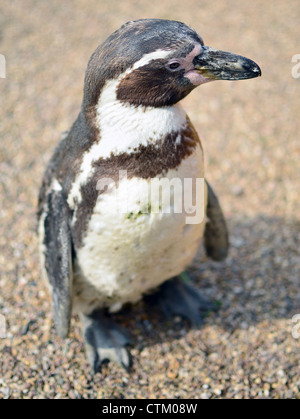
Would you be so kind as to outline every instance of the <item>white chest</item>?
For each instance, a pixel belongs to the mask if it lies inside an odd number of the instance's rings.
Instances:
[[[206,193],[203,186],[204,182],[203,158],[201,149],[198,144],[193,154],[183,160],[178,168],[168,171],[164,178],[166,189],[172,182],[169,195],[163,192],[164,187],[155,189],[150,180],[138,178],[124,179],[109,192],[99,196],[94,212],[89,223],[83,246],[77,251],[77,273],[75,277],[75,294],[78,294],[77,301],[83,310],[104,306],[114,309],[126,302],[136,302],[145,293],[168,279],[181,273],[194,257],[203,234],[204,222],[203,216],[206,203]],[[193,204],[198,208],[196,224],[191,224],[190,209]]]

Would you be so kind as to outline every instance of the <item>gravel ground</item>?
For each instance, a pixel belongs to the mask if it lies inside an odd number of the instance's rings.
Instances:
[[[298,205],[300,144],[299,139],[299,118],[300,80],[292,77],[292,56],[300,53],[300,4],[298,0],[277,0],[275,4],[265,1],[203,0],[184,2],[177,0],[126,1],[98,0],[54,1],[50,2],[2,0],[0,6],[0,52],[5,55],[7,63],[7,79],[0,79],[0,131],[0,194],[1,198],[0,253],[0,314],[6,318],[7,337],[0,340],[0,398],[300,398],[299,355],[300,341],[292,337],[292,317],[300,311],[299,273],[300,223]],[[190,270],[198,286],[208,296],[222,303],[219,312],[208,317],[200,330],[192,330],[182,321],[166,322],[143,303],[125,310],[116,317],[132,331],[134,364],[131,375],[111,363],[93,378],[85,359],[78,318],[73,317],[71,337],[64,342],[57,338],[53,327],[51,301],[40,276],[35,229],[35,212],[38,190],[44,168],[62,132],[70,127],[80,108],[84,73],[89,57],[98,44],[125,21],[142,17],[157,17],[181,20],[197,29],[208,45],[245,55],[259,63],[263,71],[263,78],[240,82],[220,82],[201,87],[185,99],[184,105],[201,135],[206,154],[207,176],[220,196],[231,233],[231,252],[226,262],[219,264],[207,260],[201,250]]]

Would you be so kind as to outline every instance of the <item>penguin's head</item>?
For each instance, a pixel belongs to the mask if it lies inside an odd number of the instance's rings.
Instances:
[[[181,22],[158,19],[143,19],[136,21],[128,22],[115,32],[101,45],[96,49],[89,62],[86,73],[83,106],[86,110],[96,105],[103,87],[111,81],[117,81],[115,93],[117,100],[131,105],[142,106],[160,107],[174,105],[191,92],[196,86],[215,80],[237,80],[253,78],[261,75],[261,71],[258,65],[250,59],[230,53],[217,50],[204,45],[202,38],[193,30]]]

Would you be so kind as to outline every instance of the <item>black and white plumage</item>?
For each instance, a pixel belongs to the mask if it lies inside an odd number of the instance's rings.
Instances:
[[[45,173],[39,197],[39,233],[42,263],[50,284],[54,305],[56,329],[62,338],[68,335],[72,306],[81,316],[88,358],[96,370],[104,359],[114,360],[128,367],[131,360],[125,347],[128,342],[127,335],[104,314],[104,310],[117,311],[125,303],[133,303],[165,282],[160,297],[162,306],[170,313],[185,315],[195,324],[201,321],[199,309],[207,310],[211,306],[190,286],[180,282],[177,277],[193,259],[203,236],[208,255],[219,261],[227,256],[228,238],[225,221],[216,196],[208,184],[204,198],[209,222],[186,225],[186,213],[144,211],[145,205],[149,207],[146,195],[151,179],[204,179],[203,150],[196,132],[179,102],[197,86],[215,79],[235,80],[256,77],[261,74],[258,66],[251,60],[204,46],[202,39],[194,30],[179,22],[155,19],[145,19],[125,24],[96,49],[89,62],[86,72],[82,108],[70,131],[65,134],[57,147]],[[118,201],[110,189],[98,189],[100,179],[111,179],[118,194]],[[118,205],[126,200],[128,213],[118,211]],[[126,179],[119,179],[119,171],[126,171]]]

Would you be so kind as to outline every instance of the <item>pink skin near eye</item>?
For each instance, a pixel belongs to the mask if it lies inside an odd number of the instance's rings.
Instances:
[[[191,52],[180,62],[181,66],[185,69],[185,72],[184,77],[189,78],[190,82],[196,86],[212,81],[212,80],[206,78],[200,74],[194,69],[193,60],[197,55],[201,54],[202,50],[202,46],[198,43]]]

